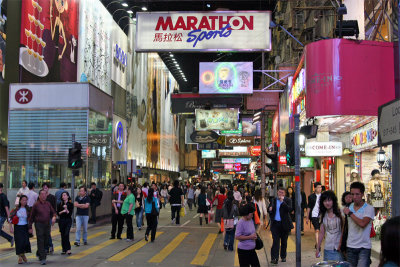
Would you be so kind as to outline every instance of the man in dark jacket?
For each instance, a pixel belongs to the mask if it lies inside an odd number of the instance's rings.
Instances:
[[[308,223],[310,220],[315,230],[315,247],[318,243],[320,226],[319,219],[320,200],[322,189],[321,183],[320,182],[316,182],[315,184],[314,182],[314,193],[309,196],[308,199],[307,218],[306,222]]]
[[[91,183],[91,190],[89,195],[90,197],[90,206],[92,218],[89,220],[89,223],[96,224],[96,208],[101,205],[101,201],[103,194],[96,186],[96,183],[92,182],[94,183]]]
[[[294,227],[290,217],[290,213],[292,209],[292,204],[290,198],[285,197],[285,188],[280,187],[277,192],[277,197],[273,199],[268,208],[269,213],[271,221],[271,228],[273,243],[271,250],[271,264],[278,264],[279,254],[279,246],[280,248],[280,254],[282,262],[286,262],[287,248],[287,242],[288,236],[290,232]]]

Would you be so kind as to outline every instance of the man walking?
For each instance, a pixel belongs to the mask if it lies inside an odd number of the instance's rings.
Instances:
[[[43,189],[46,193],[46,201],[48,201],[51,205],[54,211],[56,210],[56,199],[54,195],[50,194],[49,190],[50,188],[49,184],[45,183],[43,183],[42,186],[42,191]],[[51,228],[50,226],[49,239],[49,240],[45,248],[47,252],[47,253],[52,254],[54,251],[51,234]],[[51,224],[51,222],[48,223]]]
[[[80,246],[81,232],[81,227],[83,230],[83,238],[84,245],[87,245],[87,231],[89,216],[89,206],[90,200],[88,196],[87,195],[87,190],[85,186],[80,186],[79,189],[79,194],[75,199],[74,205],[77,209],[76,216],[76,236],[74,244],[76,246]]]
[[[363,200],[363,196],[365,191],[365,187],[363,183],[355,182],[350,185],[350,191],[353,199],[353,203],[350,206],[343,209],[344,214],[348,217],[348,226],[347,251],[347,261],[354,267],[366,267],[370,266],[371,247],[372,248],[370,237],[372,222],[375,216],[374,208]]]
[[[271,250],[271,264],[278,264],[279,254],[279,247],[280,249],[281,262],[286,262],[287,250],[287,242],[288,236],[290,232],[294,227],[290,217],[290,213],[292,210],[292,202],[290,198],[285,197],[285,189],[280,187],[277,192],[277,198],[274,198],[270,204],[268,210],[271,220],[271,228],[273,243]]]
[[[51,227],[55,223],[56,219],[56,212],[48,201],[46,201],[47,195],[46,191],[42,189],[39,193],[39,200],[33,205],[29,219],[29,233],[32,234],[32,224],[35,223],[35,227],[37,239],[38,254],[41,265],[45,265],[47,252],[46,248],[48,245]]]
[[[179,181],[175,179],[174,183],[174,187],[170,190],[169,194],[169,198],[168,200],[171,206],[171,218],[173,224],[175,221],[178,226],[180,223],[180,214],[179,214],[181,207],[184,203],[184,196],[183,192],[181,188],[179,188]]]
[[[314,228],[315,234],[315,247],[317,246],[318,242],[320,226],[319,217],[319,212],[320,208],[319,205],[322,189],[321,183],[320,182],[316,182],[315,184],[314,182],[314,193],[309,196],[308,199],[307,217],[306,221],[307,225],[310,220]]]
[[[10,215],[9,208],[9,202],[6,195],[3,192],[3,185],[4,184],[0,183],[0,236],[1,236],[7,240],[11,244],[11,248],[14,244],[14,238],[2,230],[4,222],[9,218],[9,213]]]
[[[110,239],[115,239],[115,235],[117,230],[117,224],[118,226],[117,239],[121,239],[121,237],[124,221],[124,217],[121,213],[122,205],[126,197],[126,193],[124,192],[125,188],[125,187],[124,183],[120,183],[118,186],[118,191],[114,192],[112,200],[112,226],[111,235]]]
[[[29,192],[27,194],[27,198],[28,198],[27,202],[27,206],[32,207],[37,200],[38,199],[38,195],[34,190],[34,183],[30,182],[28,186],[29,190]]]
[[[101,205],[101,200],[103,195],[102,191],[97,188],[96,183],[92,182],[94,183],[91,183],[90,200],[91,218],[89,221],[90,223],[95,224],[96,224],[96,208]]]
[[[242,202],[242,198],[241,193],[237,190],[237,186],[236,184],[233,188],[233,195],[235,200],[240,204],[241,200]]]

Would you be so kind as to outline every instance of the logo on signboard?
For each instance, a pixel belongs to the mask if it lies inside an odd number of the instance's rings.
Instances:
[[[124,73],[125,70],[126,65],[127,67],[127,54],[126,52],[122,50],[122,48],[118,46],[118,44],[115,45],[115,50],[114,59],[115,63],[119,66]]]
[[[124,139],[123,132],[123,126],[121,121],[118,121],[116,125],[115,134],[116,145],[118,149],[121,149],[123,145],[123,137]]]
[[[194,131],[190,136],[191,140],[196,143],[211,143],[216,141],[219,137],[219,136],[216,132],[212,131]]]
[[[32,101],[33,96],[32,92],[28,89],[24,88],[19,90],[15,93],[15,100],[20,104],[27,104]]]
[[[254,145],[254,137],[247,137],[231,136],[227,136],[226,139],[226,146],[250,146]]]

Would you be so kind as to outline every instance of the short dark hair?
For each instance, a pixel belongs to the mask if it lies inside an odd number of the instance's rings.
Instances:
[[[87,190],[86,186],[83,186],[83,185],[79,187],[79,189],[83,188],[86,193],[87,191]]]
[[[223,194],[225,193],[225,188],[222,187],[220,190],[220,193]]]
[[[315,182],[314,184],[314,188],[316,188],[316,187],[321,185],[321,183],[319,182]]]
[[[363,183],[359,182],[353,182],[350,186],[350,190],[353,189],[359,189],[362,194],[364,194],[365,190],[365,187]]]
[[[96,183],[94,181],[93,183],[92,181],[91,186],[95,185],[96,187]]]
[[[278,187],[277,191],[282,190],[286,192],[286,189],[284,187],[280,186],[281,187]]]
[[[26,182],[24,183],[27,184],[28,184],[26,180],[23,180],[22,183]]]
[[[65,182],[61,182],[63,183],[60,183],[60,188],[62,188],[66,187],[66,183]]]
[[[113,182],[111,183],[116,184],[117,182],[117,180],[115,179],[111,181]]]
[[[244,205],[242,205],[239,209],[239,215],[242,216],[247,216],[249,214],[254,212],[255,210],[255,208],[253,204],[249,203],[248,203]]]
[[[45,183],[42,184],[42,188],[46,186],[49,188],[50,188],[49,184],[45,182]]]
[[[40,190],[39,191],[39,196],[43,190],[44,193],[46,191],[42,189]]]
[[[174,187],[178,187],[179,185],[179,181],[177,180],[175,180],[173,184]]]
[[[4,187],[3,183],[0,183],[0,188],[3,188]]]
[[[378,169],[373,169],[375,170],[372,170],[371,174],[372,178],[375,174],[380,174],[380,171]]]
[[[32,182],[31,181],[28,185],[28,187],[31,191],[35,186],[33,182]]]
[[[135,188],[133,186],[129,186],[128,188],[129,192],[130,190],[132,194],[135,190]]]

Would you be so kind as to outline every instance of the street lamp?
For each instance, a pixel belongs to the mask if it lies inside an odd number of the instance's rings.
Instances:
[[[382,168],[386,160],[386,157],[385,152],[382,148],[381,146],[380,149],[377,153],[377,163],[378,163],[380,167],[380,171],[382,172]]]

